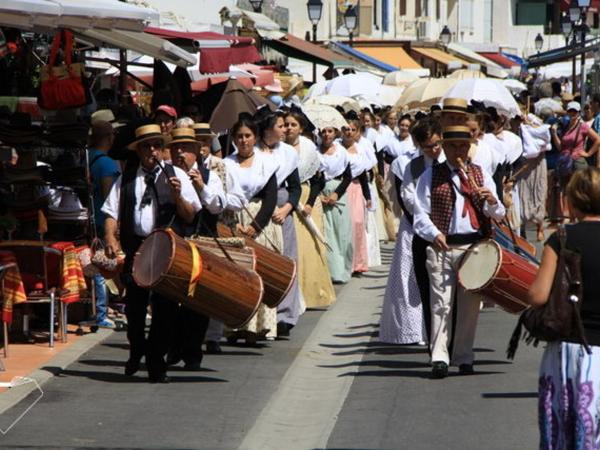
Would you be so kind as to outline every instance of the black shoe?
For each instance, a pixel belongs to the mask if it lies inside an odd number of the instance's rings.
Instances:
[[[200,371],[201,369],[201,363],[196,361],[194,362],[186,362],[184,366],[184,369],[188,371]]]
[[[140,361],[135,359],[130,359],[125,363],[125,367],[124,371],[125,375],[130,376],[134,375],[139,369],[140,367]]]
[[[152,383],[156,383],[165,384],[170,383],[170,379],[165,373],[154,376],[149,376],[149,382]]]
[[[206,352],[204,353],[211,354],[221,354],[222,352],[219,342],[215,341],[207,341],[206,344]]]
[[[277,323],[277,336],[280,337],[289,337],[290,335],[290,331],[292,327],[291,325],[287,323],[282,321]]]
[[[431,375],[433,379],[442,379],[448,376],[448,364],[442,361],[436,361],[432,363],[432,370]]]
[[[474,374],[474,371],[473,364],[460,364],[459,367],[459,374],[462,375],[470,375]]]
[[[182,359],[180,356],[173,354],[167,354],[166,363],[169,366],[177,365]]]

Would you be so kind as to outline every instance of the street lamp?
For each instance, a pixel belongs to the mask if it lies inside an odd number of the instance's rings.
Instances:
[[[262,6],[263,0],[249,0],[251,4],[254,11],[254,12],[259,13],[263,12],[262,11]]]
[[[581,10],[580,8],[577,0],[571,0],[569,7],[569,16],[571,20],[573,23],[578,22],[581,16]]]
[[[317,26],[321,18],[323,6],[322,0],[308,0],[307,5],[308,16],[310,21],[312,24],[312,40],[315,44],[317,40]],[[316,63],[313,62],[313,82],[317,83],[316,82]]]
[[[352,48],[353,44],[353,34],[355,29],[357,25],[357,17],[356,10],[354,6],[350,5],[346,10],[343,17],[345,26],[349,33],[350,45]]]
[[[535,39],[534,44],[535,42],[535,49],[539,54],[543,47],[544,40],[540,32],[538,34]]]
[[[449,44],[451,40],[452,34],[448,26],[444,26],[439,36],[439,39],[446,48]]]

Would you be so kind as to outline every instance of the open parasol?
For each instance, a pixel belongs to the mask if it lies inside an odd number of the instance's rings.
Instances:
[[[457,80],[449,78],[423,78],[415,81],[406,87],[406,89],[402,94],[396,103],[395,107],[399,109],[405,108],[410,109],[425,109],[439,102],[449,89],[457,83]]]
[[[334,107],[339,106],[343,108],[345,112],[354,111],[360,113],[361,108],[360,107],[359,102],[355,99],[348,97],[333,95],[324,95],[308,99],[304,104],[308,105],[311,104],[317,104],[330,106]]]
[[[302,106],[302,110],[312,124],[319,130],[330,127],[340,129],[349,126],[340,112],[331,106],[316,104],[306,104]]]
[[[487,107],[494,107],[501,113],[510,117],[522,115],[518,104],[508,89],[499,80],[488,78],[484,79],[468,79],[460,80],[448,91],[444,97],[465,99],[468,102],[475,100],[482,103]]]

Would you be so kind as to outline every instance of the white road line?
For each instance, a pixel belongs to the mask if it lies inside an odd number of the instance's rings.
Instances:
[[[257,420],[240,445],[240,449],[248,450],[325,448],[354,379],[348,372],[356,372],[364,353],[359,351],[370,338],[373,327],[364,325],[379,321],[377,313],[382,301],[379,297],[385,290],[362,290],[366,286],[381,285],[387,278],[371,278],[354,279],[342,290],[336,303],[321,318]]]

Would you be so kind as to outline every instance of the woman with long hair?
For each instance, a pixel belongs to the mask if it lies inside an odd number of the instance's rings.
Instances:
[[[298,243],[298,268],[297,272],[301,291],[307,307],[327,307],[336,299],[327,263],[327,256],[325,247],[313,233],[309,227],[307,221],[313,222],[318,231],[323,235],[323,208],[319,195],[322,185],[322,176],[319,171],[320,163],[319,155],[314,142],[302,135],[307,125],[305,117],[301,111],[292,110],[285,114],[286,143],[292,146],[298,152],[299,158],[298,170],[302,190],[299,204],[294,219]]]
[[[248,202],[246,209],[235,213],[236,230],[238,234],[254,239],[259,243],[277,252],[281,252],[283,248],[283,236],[281,226],[275,224],[272,218],[277,202],[277,180],[276,173],[279,167],[274,160],[260,152],[256,146],[258,135],[258,128],[252,120],[243,117],[231,128],[231,135],[237,151],[223,160],[228,167],[233,166],[243,192]],[[246,326],[241,329],[227,332],[228,341],[234,342],[239,338],[245,338],[246,343],[253,344],[259,339],[267,337],[275,337],[277,329],[277,313],[275,309],[261,304],[257,313]]]
[[[358,274],[369,271],[369,257],[367,239],[367,210],[371,208],[372,202],[367,173],[371,164],[365,150],[359,146],[358,141],[360,134],[361,125],[359,120],[354,118],[347,119],[348,125],[342,129],[341,143],[346,150],[351,168],[352,181],[347,190],[347,199],[350,211],[352,230],[353,253],[352,272]]]
[[[346,149],[336,140],[340,131],[332,127],[325,127],[320,130],[320,143],[319,147],[320,171],[323,176],[324,186],[320,195],[323,206],[325,237],[329,245],[327,260],[329,270],[334,283],[347,283],[351,278],[353,266],[353,251],[352,228],[348,199],[346,192],[352,181],[352,170]]]
[[[597,279],[600,272],[600,241],[597,237],[600,233],[600,169],[591,167],[576,171],[566,188],[567,201],[576,223],[566,226],[566,248],[579,253],[581,260],[582,297],[578,299],[584,334],[591,351],[588,355],[582,343],[566,340],[548,342],[541,361],[538,388],[538,420],[540,435],[540,449],[570,449],[579,450],[600,448],[600,416],[597,411],[600,400],[600,284]],[[557,271],[561,245],[557,231],[548,240],[544,248],[540,267],[536,278],[529,291],[528,301],[534,307],[542,306],[548,301]]]
[[[277,201],[277,207],[273,214],[272,219],[276,224],[281,225],[284,239],[283,254],[297,262],[298,256],[296,231],[292,214],[298,204],[301,194],[300,180],[298,169],[299,156],[297,151],[291,146],[283,142],[285,135],[285,128],[284,113],[280,111],[273,113],[266,108],[261,108],[255,116],[259,131],[258,147],[260,152],[277,163],[278,169],[276,173],[278,190]],[[306,307],[300,289],[299,281],[296,277],[287,295],[277,308],[278,335],[288,336],[290,331],[296,324],[300,315],[304,312]]]

